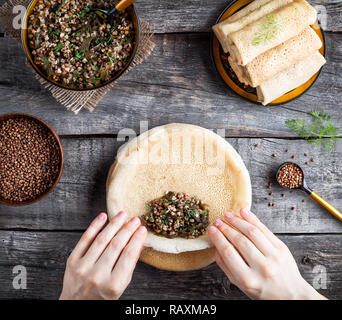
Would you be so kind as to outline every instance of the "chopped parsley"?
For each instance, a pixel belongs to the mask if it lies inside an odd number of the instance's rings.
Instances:
[[[158,235],[170,238],[178,237],[189,238],[196,238],[204,234],[209,224],[208,215],[208,211],[205,204],[202,204],[201,201],[194,197],[191,197],[183,193],[169,192],[162,197],[147,203],[148,211],[145,215],[142,216],[142,220],[149,229]],[[187,203],[190,209],[187,209],[185,203]]]
[[[94,77],[92,80],[92,82],[94,85],[98,83],[96,82],[100,82],[101,80],[101,78]]]
[[[63,45],[60,41],[55,48],[54,51],[56,53],[60,51],[62,49]]]
[[[76,61],[83,60],[84,58],[84,54],[85,50],[83,49],[79,51],[76,49],[75,48],[74,54]]]

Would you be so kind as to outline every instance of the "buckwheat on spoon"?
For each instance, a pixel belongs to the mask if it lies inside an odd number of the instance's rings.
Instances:
[[[291,162],[286,162],[281,164],[277,171],[276,175],[276,179],[281,186],[285,188],[294,189],[301,189],[307,193],[315,200],[324,207],[332,214],[342,222],[342,213],[326,201],[310,188],[308,186],[306,182],[304,177],[304,173],[301,167],[295,163]]]

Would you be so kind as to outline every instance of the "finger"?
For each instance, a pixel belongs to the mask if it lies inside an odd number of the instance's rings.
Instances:
[[[140,226],[133,235],[127,245],[122,252],[119,259],[116,264],[113,271],[111,277],[114,281],[120,277],[122,282],[121,282],[123,286],[128,285],[130,281],[137,262],[143,249],[143,246],[146,239],[147,231],[146,227]]]
[[[273,245],[265,235],[259,228],[244,220],[236,216],[232,213],[227,213],[224,218],[227,223],[246,236],[250,240],[251,240],[261,253],[263,253],[265,256],[274,255],[276,250]]]
[[[250,267],[256,267],[265,261],[265,257],[262,254],[250,240],[239,231],[233,228],[220,220],[216,220],[215,225],[229,241],[236,248],[247,263]]]
[[[83,258],[85,262],[90,263],[95,263],[100,257],[107,246],[123,225],[126,222],[127,214],[123,212],[119,212],[97,236],[91,245],[89,249]]]
[[[231,273],[225,264],[222,257],[220,255],[218,251],[216,249],[216,259],[215,259],[217,264],[226,275],[229,279],[230,281],[232,276]]]
[[[233,246],[219,230],[215,226],[211,226],[209,230],[209,236],[212,243],[221,257],[228,270],[237,278],[242,277],[246,274],[252,273],[249,267],[238,252]]]
[[[257,217],[255,214],[254,214],[249,210],[245,208],[244,208],[240,210],[240,213],[243,219],[260,229],[274,246],[277,247],[281,246],[283,244],[280,239],[275,236]]]
[[[98,261],[97,264],[98,267],[108,271],[110,273],[117,261],[121,253],[129,241],[132,236],[139,226],[141,222],[138,217],[134,217],[128,222],[125,225],[110,242],[110,243]]]
[[[101,213],[95,218],[84,233],[75,247],[73,251],[70,256],[74,258],[78,259],[85,255],[89,247],[90,247],[96,236],[107,221],[107,216],[105,213]]]

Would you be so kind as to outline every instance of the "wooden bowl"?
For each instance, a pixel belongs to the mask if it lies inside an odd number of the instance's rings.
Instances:
[[[138,50],[139,45],[140,41],[140,31],[141,29],[139,20],[138,15],[133,4],[126,9],[131,17],[133,23],[135,34],[135,42],[133,50],[130,59],[123,69],[116,73],[114,77],[102,84],[92,88],[81,88],[83,89],[75,88],[71,88],[66,85],[56,82],[43,73],[38,66],[36,66],[33,60],[31,52],[29,46],[28,34],[27,29],[28,19],[36,4],[39,0],[32,0],[27,9],[25,15],[22,26],[21,40],[28,59],[30,63],[36,72],[48,82],[57,86],[61,88],[67,89],[73,91],[88,91],[97,89],[103,87],[116,80],[126,71],[133,61]]]
[[[39,201],[48,195],[55,187],[61,178],[64,166],[64,152],[63,147],[61,141],[59,137],[53,129],[46,123],[42,120],[34,116],[28,114],[18,113],[12,113],[0,115],[0,122],[9,119],[21,118],[25,118],[33,120],[37,122],[49,130],[55,138],[57,142],[60,155],[60,161],[59,172],[57,177],[53,185],[44,192],[37,197],[36,198],[20,202],[11,201],[0,198],[0,204],[11,206],[20,206],[29,205],[35,203]]]

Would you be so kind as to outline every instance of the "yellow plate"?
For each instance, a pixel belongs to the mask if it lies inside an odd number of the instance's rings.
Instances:
[[[230,68],[228,61],[224,59],[225,55],[219,42],[214,33],[212,31],[211,36],[211,52],[214,63],[219,74],[226,84],[236,93],[242,97],[258,104],[257,97],[255,88],[250,87],[240,83],[235,74]],[[309,89],[315,81],[320,73],[319,70],[315,75],[304,84],[274,100],[271,104],[274,105],[288,102],[298,97]],[[215,23],[218,23],[226,19],[254,0],[232,0],[223,11]],[[319,51],[324,57],[325,53],[325,44],[323,32],[320,28],[317,21],[315,24],[311,26],[320,38],[323,44],[323,45]]]

